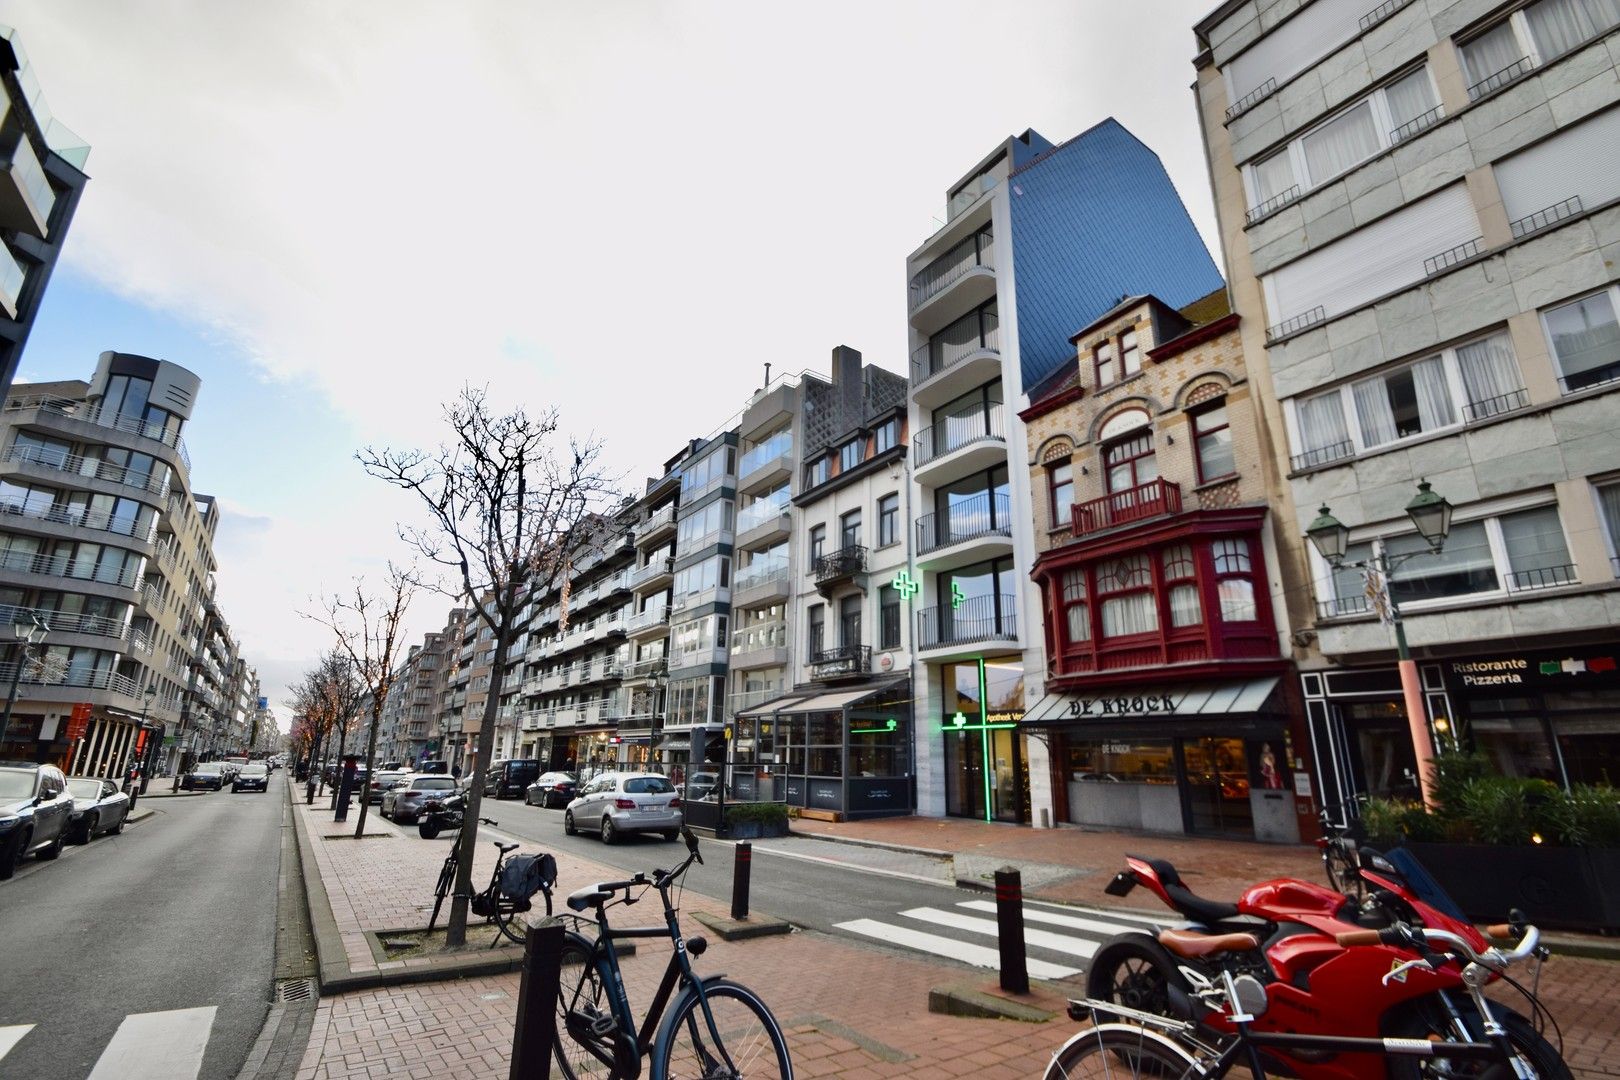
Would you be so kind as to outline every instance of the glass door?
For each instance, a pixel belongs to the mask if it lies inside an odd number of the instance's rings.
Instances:
[[[1184,739],[1183,746],[1185,789],[1192,832],[1253,836],[1253,815],[1250,797],[1249,764],[1243,740],[1234,738]]]

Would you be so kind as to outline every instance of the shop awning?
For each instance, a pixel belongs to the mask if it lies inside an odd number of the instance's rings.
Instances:
[[[890,691],[909,680],[903,679],[891,679],[879,684],[867,683],[858,688],[823,692],[801,689],[738,712],[736,717],[749,718],[781,713],[796,714],[838,710]]]
[[[691,741],[689,737],[667,737],[658,743],[656,750],[661,751],[687,751],[691,749]]]
[[[822,694],[802,700],[790,706],[782,708],[776,711],[797,714],[838,710],[881,692],[881,688],[864,688],[857,690],[852,690]]]
[[[786,694],[739,711],[735,715],[739,718],[752,718],[782,711],[794,703],[805,699],[809,696],[801,692]]]
[[[1248,715],[1263,712],[1280,679],[1272,676],[1247,680],[1229,680],[1195,683],[1158,689],[1071,694],[1048,694],[1025,714],[1022,724],[1048,726],[1071,722],[1084,724],[1097,721],[1175,719]]]

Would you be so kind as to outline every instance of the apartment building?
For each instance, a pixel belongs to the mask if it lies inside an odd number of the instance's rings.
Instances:
[[[5,164],[0,176],[0,310],[0,394],[6,393],[16,375],[22,353],[85,185],[89,146],[54,117],[41,91],[39,80],[14,30],[0,26],[0,160]]]
[[[1334,808],[1350,794],[1413,795],[1416,745],[1462,744],[1483,750],[1502,772],[1575,784],[1620,774],[1620,634],[1620,548],[1620,327],[1619,8],[1601,0],[1371,2],[1232,0],[1199,22],[1196,93],[1245,360],[1285,478],[1276,506],[1290,521],[1302,614],[1300,676],[1321,803]],[[1406,512],[1423,480],[1451,505],[1449,528],[1437,553]],[[1346,526],[1348,549],[1334,565],[1302,538],[1312,524]],[[1419,682],[1403,693],[1390,620],[1399,612]],[[1387,577],[1356,566],[1383,558],[1393,567]]]
[[[1075,359],[1032,388],[1024,419],[1034,504],[1035,580],[1042,594],[1047,695],[1028,710],[1021,725],[1045,733],[1050,771],[1030,776],[1032,805],[1060,823],[1297,842],[1301,834],[1285,765],[1308,741],[1301,723],[1274,532],[1293,525],[1270,514],[1268,485],[1274,456],[1259,421],[1237,326],[1224,290],[1179,311],[1151,296],[1129,297],[1074,336]]]
[[[238,662],[237,647],[215,601],[213,540],[218,524],[213,499],[190,490],[190,459],[182,436],[201,382],[179,365],[131,354],[104,352],[90,380],[14,385],[0,417],[0,586],[9,625],[33,629],[0,649],[0,679],[19,678],[19,691],[0,748],[0,756],[69,764],[75,773],[118,775],[138,752],[150,767],[178,767],[184,754],[216,752],[225,742],[236,708],[231,679]]]
[[[459,765],[463,748],[463,718],[470,675],[470,649],[463,655],[464,638],[470,618],[468,609],[459,607],[449,610],[444,628],[440,632],[442,644],[442,666],[436,684],[437,694],[435,731],[429,741],[429,757]]]
[[[1184,306],[1222,286],[1220,276],[1156,155],[1110,118],[1059,146],[1030,130],[1000,143],[947,190],[947,222],[909,256],[906,264],[911,365],[908,429],[912,439],[909,527],[913,528],[916,592],[908,597],[920,666],[915,690],[919,739],[916,767],[918,811],[1008,821],[1040,821],[1031,814],[1029,772],[1047,772],[1045,743],[1027,738],[1015,725],[1039,691],[1045,665],[1037,593],[1029,577],[1036,549],[1028,524],[1034,516],[1023,426],[1016,414],[1028,388],[1074,358],[1070,337],[1128,295],[1154,295],[1172,307]]]

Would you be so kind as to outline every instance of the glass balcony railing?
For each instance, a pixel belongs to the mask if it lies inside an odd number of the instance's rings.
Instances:
[[[733,596],[745,590],[770,584],[787,578],[789,574],[789,563],[786,557],[757,559],[736,572],[733,579],[732,588]]]
[[[733,633],[731,638],[730,651],[733,656],[763,650],[783,648],[787,646],[787,627],[785,621],[781,621],[749,626]]]
[[[785,455],[790,454],[793,448],[792,431],[788,429],[772,435],[743,454],[738,465],[738,477],[745,477]]]
[[[11,314],[15,315],[19,308],[21,295],[26,279],[26,272],[4,243],[0,243],[0,294]]]
[[[744,508],[738,513],[736,521],[736,532],[740,534],[778,518],[789,511],[789,491],[785,487],[779,491],[755,501]]]
[[[18,141],[12,152],[11,171],[32,203],[42,222],[48,221],[56,196],[43,167],[26,135],[20,133]]]
[[[14,29],[8,26],[0,26],[0,36],[10,42],[18,64],[16,77],[28,106],[50,150],[81,171],[85,168],[90,148],[85,141],[56,119],[44,97],[38,78]]]

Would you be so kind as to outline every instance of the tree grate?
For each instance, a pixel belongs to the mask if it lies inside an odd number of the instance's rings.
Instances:
[[[275,985],[274,1003],[313,1001],[317,996],[314,980],[307,978],[279,980]]]

